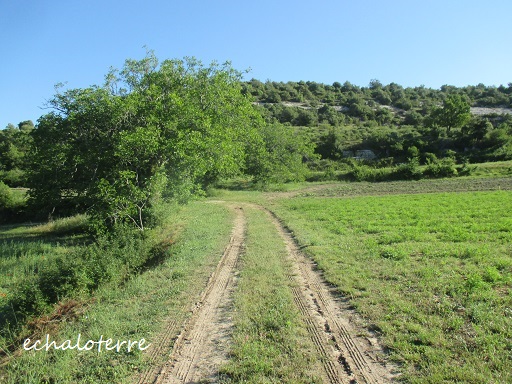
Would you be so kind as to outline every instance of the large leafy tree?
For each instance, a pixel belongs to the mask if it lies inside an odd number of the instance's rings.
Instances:
[[[434,108],[431,114],[431,124],[440,126],[446,128],[448,133],[452,129],[457,128],[461,128],[471,120],[470,105],[466,98],[464,96],[457,94],[448,95],[443,102],[443,107]]]
[[[130,221],[142,230],[147,225],[148,215],[154,202],[165,193],[182,199],[202,189],[222,176],[238,173],[245,162],[245,147],[258,136],[257,128],[262,121],[247,97],[242,94],[240,85],[241,73],[233,69],[229,64],[204,66],[196,59],[167,60],[160,63],[150,51],[143,60],[127,60],[122,71],[112,70],[107,74],[105,85],[59,92],[48,102],[53,111],[41,117],[33,134],[35,139],[30,175],[31,185],[30,195],[33,202],[51,212],[66,205],[88,212],[102,222]]]

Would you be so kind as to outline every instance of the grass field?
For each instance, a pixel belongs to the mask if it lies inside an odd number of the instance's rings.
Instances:
[[[211,272],[215,267],[229,237],[232,222],[230,212],[223,207],[210,204],[193,203],[169,216],[166,228],[159,236],[166,245],[173,244],[164,260],[141,273],[133,276],[121,284],[113,283],[102,285],[91,297],[79,301],[70,299],[58,306],[47,316],[36,319],[35,335],[42,336],[49,332],[55,341],[76,340],[78,333],[82,334],[82,340],[98,340],[100,335],[122,340],[138,340],[144,337],[150,344],[158,340],[165,319],[172,318],[179,322],[189,315],[189,305],[197,300]],[[148,361],[148,357],[137,349],[130,351],[101,353],[71,350],[61,351],[50,349],[50,351],[35,351],[11,352],[0,361],[0,383],[70,383],[131,382],[133,375],[152,364],[163,363],[156,360]],[[18,260],[25,265],[36,267],[42,263],[40,250],[49,254],[66,252],[66,248],[52,243],[46,238],[34,238],[30,227],[2,230],[4,254],[0,264],[4,270],[12,269],[12,249],[4,244],[12,244],[14,235],[19,251],[14,252]],[[60,311],[58,327],[52,325],[52,315]],[[30,248],[30,252],[22,250],[24,245]],[[28,273],[34,272],[27,266]]]
[[[272,208],[290,228],[307,253],[315,259],[329,281],[336,285],[366,319],[369,327],[379,331],[394,360],[402,365],[403,380],[413,383],[464,382],[471,383],[503,383],[512,381],[512,252],[512,193],[507,191],[450,193],[410,194],[333,198],[337,192],[335,188],[328,192],[330,198],[314,197],[300,197],[273,201]]]
[[[303,251],[315,260],[324,275],[362,316],[366,329],[378,335],[402,373],[400,379],[408,383],[512,383],[512,180],[512,178],[467,178],[376,183],[301,183],[271,188],[269,192],[237,190],[236,183],[228,190],[211,190],[211,199],[259,203],[273,211],[293,233]],[[233,221],[232,212],[222,205],[197,201],[179,209],[169,209],[165,226],[150,233],[152,252],[156,249],[161,254],[127,273],[114,257],[113,275],[90,291],[68,290],[69,296],[59,297],[59,303],[36,316],[28,317],[25,326],[15,330],[3,329],[0,341],[0,383],[61,383],[131,382],[137,373],[164,362],[166,354],[150,356],[140,351],[113,353],[92,353],[85,351],[22,351],[9,348],[14,339],[20,346],[23,337],[49,334],[56,340],[76,339],[78,332],[85,339],[98,339],[101,334],[117,339],[144,339],[155,344],[161,337],[165,323],[171,321],[181,324],[190,314],[189,307],[196,302],[229,239]],[[283,242],[262,210],[246,207],[247,231],[245,250],[241,257],[238,284],[234,294],[234,333],[230,362],[221,369],[225,382],[320,382],[315,363],[317,359],[290,293],[289,266]],[[6,304],[22,281],[37,278],[47,267],[80,252],[91,241],[82,234],[85,217],[77,217],[45,224],[0,227],[0,307],[8,311]],[[123,259],[123,252],[110,254],[106,248],[96,248],[100,252]],[[88,267],[102,261],[101,257],[83,265]]]
[[[19,277],[22,278],[28,271],[32,271],[37,267],[41,268],[41,260],[45,260],[44,256],[49,257],[63,252],[85,241],[84,234],[77,233],[83,229],[85,216],[77,216],[39,225],[33,224],[5,226],[0,226],[0,267],[2,272],[8,272],[5,276],[9,279],[3,279],[1,284],[3,285],[4,289]]]

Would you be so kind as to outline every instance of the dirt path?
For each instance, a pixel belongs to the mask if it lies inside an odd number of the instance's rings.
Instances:
[[[233,294],[236,284],[236,265],[243,248],[245,239],[246,218],[242,207],[265,211],[285,243],[292,268],[289,274],[295,303],[301,312],[311,338],[324,367],[324,379],[326,383],[363,383],[374,384],[391,382],[395,376],[391,368],[382,361],[383,352],[375,337],[361,336],[369,332],[359,326],[358,315],[343,302],[315,268],[315,264],[300,251],[291,234],[269,210],[258,205],[246,203],[229,206],[235,209],[236,214],[231,239],[218,265],[194,310],[191,318],[183,325],[171,321],[152,355],[165,353],[164,347],[181,328],[182,330],[175,342],[168,362],[161,368],[156,367],[142,375],[138,383],[184,383],[217,382],[218,367],[227,362],[233,324],[230,315]]]

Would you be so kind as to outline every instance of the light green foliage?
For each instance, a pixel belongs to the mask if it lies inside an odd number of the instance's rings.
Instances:
[[[10,189],[7,185],[0,181],[0,214],[5,208],[9,208],[12,206],[13,202],[13,197],[12,193]]]
[[[419,194],[415,195],[375,196],[333,199],[299,198],[274,201],[273,207],[324,272],[326,278],[348,297],[361,314],[382,333],[384,342],[391,349],[393,359],[402,364],[403,378],[406,382],[423,383],[441,382],[473,383],[510,382],[510,351],[512,336],[511,297],[512,276],[512,197],[509,191]],[[428,186],[426,182],[418,185],[409,183],[410,188]]]
[[[244,163],[246,145],[259,136],[255,129],[262,121],[248,100],[241,92],[240,81],[241,73],[232,69],[229,63],[206,67],[192,57],[181,60],[166,60],[159,65],[155,56],[150,52],[143,60],[127,60],[122,71],[112,70],[106,77],[105,85],[59,92],[48,103],[56,110],[41,118],[35,131],[34,156],[31,163],[30,182],[32,201],[50,213],[69,204],[80,210],[87,210],[100,224],[104,220],[110,223],[129,221],[142,230],[147,226],[149,208],[165,193],[179,199],[185,199],[192,193],[199,191],[221,177],[236,174]]]

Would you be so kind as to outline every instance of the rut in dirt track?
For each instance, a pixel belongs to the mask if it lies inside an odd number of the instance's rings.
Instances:
[[[235,267],[244,246],[245,234],[245,217],[241,208],[234,208],[236,215],[230,241],[223,254],[219,263],[211,276],[199,302],[195,306],[192,317],[182,326],[182,330],[174,344],[168,362],[161,368],[156,367],[144,374],[138,383],[194,383],[215,381],[219,366],[228,361],[229,343],[233,324],[229,314],[232,303],[232,295],[235,285]],[[171,322],[162,338],[172,337],[177,331],[175,322]]]
[[[318,352],[322,358],[326,378],[329,383],[366,383],[370,384],[389,383],[397,376],[393,373],[394,368],[386,364],[381,358],[383,351],[376,341],[357,336],[361,332],[348,319],[358,316],[354,311],[343,306],[336,294],[316,269],[316,265],[301,252],[291,234],[273,213],[262,207],[258,208],[265,210],[285,243],[292,266],[292,270],[288,277],[296,284],[292,288],[294,300],[304,319],[311,338]]]

